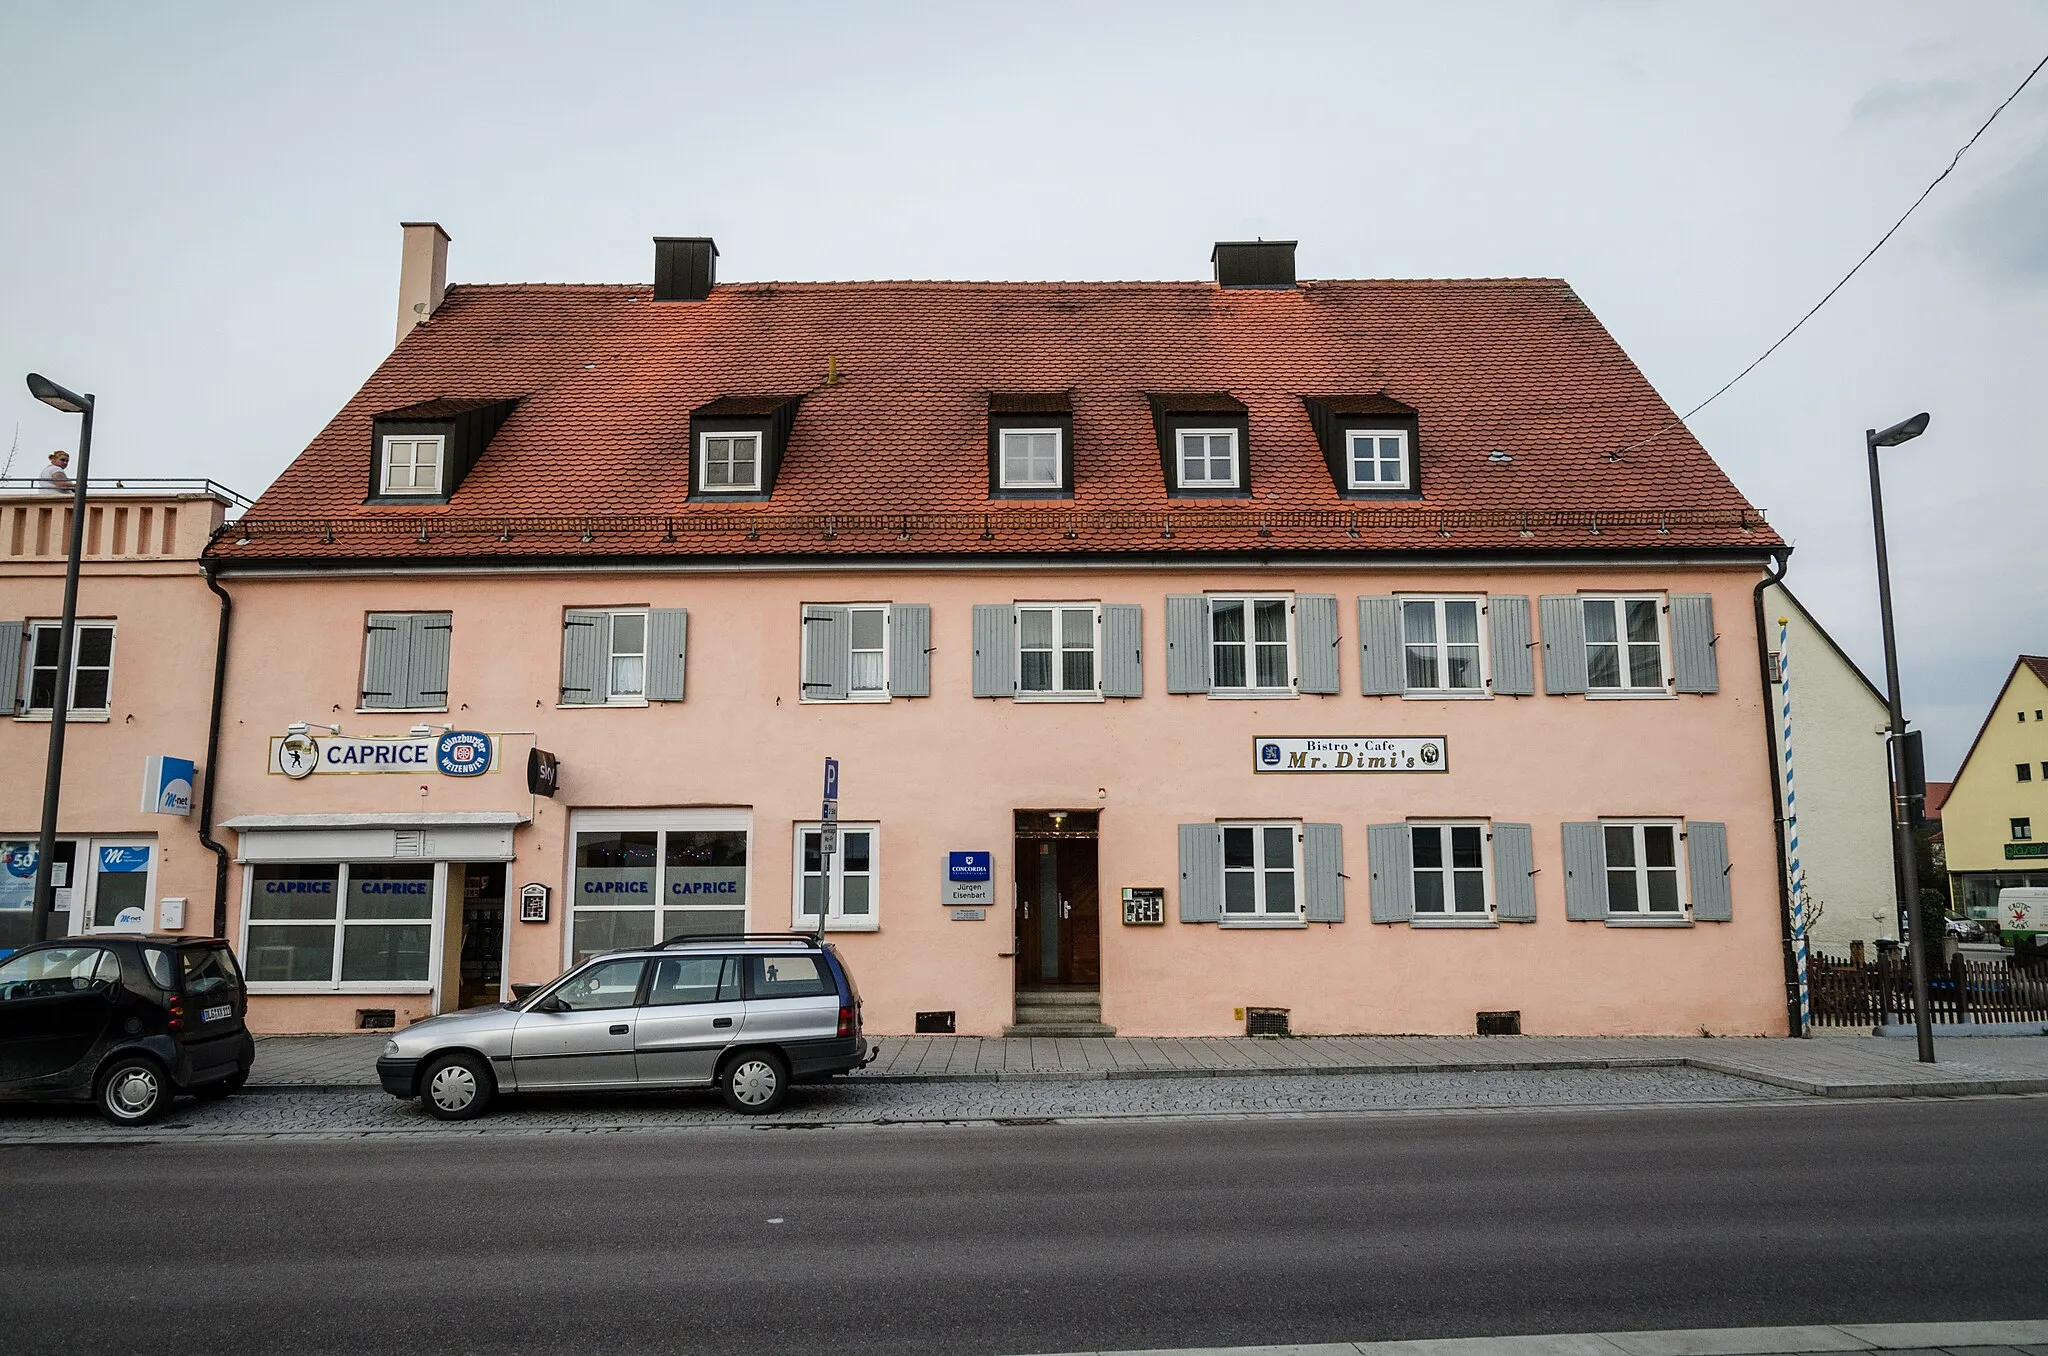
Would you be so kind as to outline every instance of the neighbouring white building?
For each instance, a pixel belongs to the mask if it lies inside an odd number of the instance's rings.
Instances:
[[[1887,700],[1787,588],[1774,584],[1764,594],[1776,708],[1782,714],[1785,689],[1779,674],[1790,680],[1797,825],[1808,901],[1819,917],[1808,927],[1812,949],[1840,956],[1854,943],[1899,937],[1890,817],[1890,781],[1884,734],[1888,723]],[[1782,715],[1776,724],[1781,795],[1785,771]],[[1782,650],[1778,637],[1782,620],[1785,634]]]

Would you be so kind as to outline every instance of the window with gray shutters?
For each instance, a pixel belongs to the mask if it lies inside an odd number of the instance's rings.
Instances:
[[[564,705],[639,705],[683,700],[687,641],[687,612],[683,609],[632,608],[599,610],[573,609],[564,613],[560,702]]]
[[[1673,594],[1670,600],[1670,617],[1673,690],[1686,694],[1711,694],[1718,691],[1717,646],[1712,597],[1707,594]]]
[[[886,702],[892,698],[929,696],[930,608],[924,604],[859,603],[855,604],[805,604],[802,610],[801,700],[807,702]]]
[[[1587,691],[1587,657],[1584,621],[1580,599],[1575,595],[1543,595],[1540,600],[1542,649],[1545,692],[1551,695],[1581,694]]]
[[[1483,643],[1484,598],[1469,596],[1404,596],[1400,598],[1405,695],[1421,697],[1482,697],[1486,695],[1485,649]]]
[[[1402,695],[1406,690],[1406,677],[1401,599],[1393,596],[1361,596],[1358,601],[1361,689],[1364,695]]]
[[[1491,660],[1491,691],[1497,695],[1525,696],[1534,694],[1534,662],[1528,597],[1520,595],[1489,595],[1486,601],[1487,627]]]
[[[0,621],[0,710],[11,714],[17,709],[24,633],[24,623],[16,621]]]
[[[1219,826],[1212,822],[1181,824],[1178,828],[1179,916],[1181,923],[1212,923],[1220,921],[1222,898],[1221,839]]]
[[[1628,595],[1620,596],[1580,596],[1585,654],[1585,690],[1592,695],[1664,695],[1668,690],[1663,623],[1663,599],[1656,595]]]
[[[1022,701],[1055,701],[1096,700],[1102,696],[1099,654],[1101,616],[1098,605],[1091,603],[1019,603],[1015,605],[1015,633],[1017,648],[1015,667],[1015,696]]]
[[[1166,598],[1167,668],[1167,691],[1171,694],[1207,693],[1210,688],[1209,599],[1202,595],[1170,595]]]
[[[1294,599],[1288,595],[1213,595],[1206,596],[1209,631],[1209,690],[1212,695],[1239,696],[1292,696],[1296,690],[1294,661],[1295,617]]]
[[[446,710],[448,705],[448,677],[452,621],[450,613],[373,613],[366,618],[365,653],[360,705],[365,710]]]

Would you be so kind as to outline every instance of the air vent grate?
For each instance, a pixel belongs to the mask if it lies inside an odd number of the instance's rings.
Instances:
[[[941,1011],[920,1011],[915,1014],[915,1034],[955,1034],[955,1010],[943,1010]]]
[[[1478,1035],[1522,1035],[1520,1010],[1509,1011],[1477,1012],[1476,1017],[1476,1027]]]
[[[1289,1014],[1291,1010],[1276,1008],[1246,1008],[1246,1031],[1247,1036],[1286,1036],[1290,1034]]]
[[[395,1028],[395,1009],[382,1008],[378,1009],[360,1009],[356,1011],[357,1029],[366,1030],[386,1030]]]

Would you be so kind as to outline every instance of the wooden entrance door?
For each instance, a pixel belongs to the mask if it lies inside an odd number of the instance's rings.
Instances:
[[[1018,894],[1018,986],[1023,987],[1058,985],[1096,987],[1100,980],[1099,888],[1097,878],[1097,840],[1093,837],[1032,837],[1020,835],[1016,841],[1016,875]]]

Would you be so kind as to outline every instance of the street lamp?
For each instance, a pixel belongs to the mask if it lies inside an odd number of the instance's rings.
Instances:
[[[33,372],[26,377],[29,391],[36,399],[60,411],[82,416],[63,598],[57,674],[52,707],[42,809],[33,889],[34,939],[40,941],[48,936],[49,916],[55,902],[52,881],[65,737],[73,671],[79,574],[86,517],[86,500],[94,401],[92,394],[81,396]]]
[[[1919,1062],[1935,1063],[1930,1013],[1926,945],[1922,927],[1906,759],[1906,724],[1903,712],[1891,598],[1878,452],[1879,447],[1895,447],[1920,436],[1929,425],[1929,415],[1923,412],[1883,430],[1866,430],[1866,439],[1888,696],[1890,733],[1887,740],[1892,774],[1895,877],[1904,907],[1904,918],[1913,982],[1916,1032]]]

